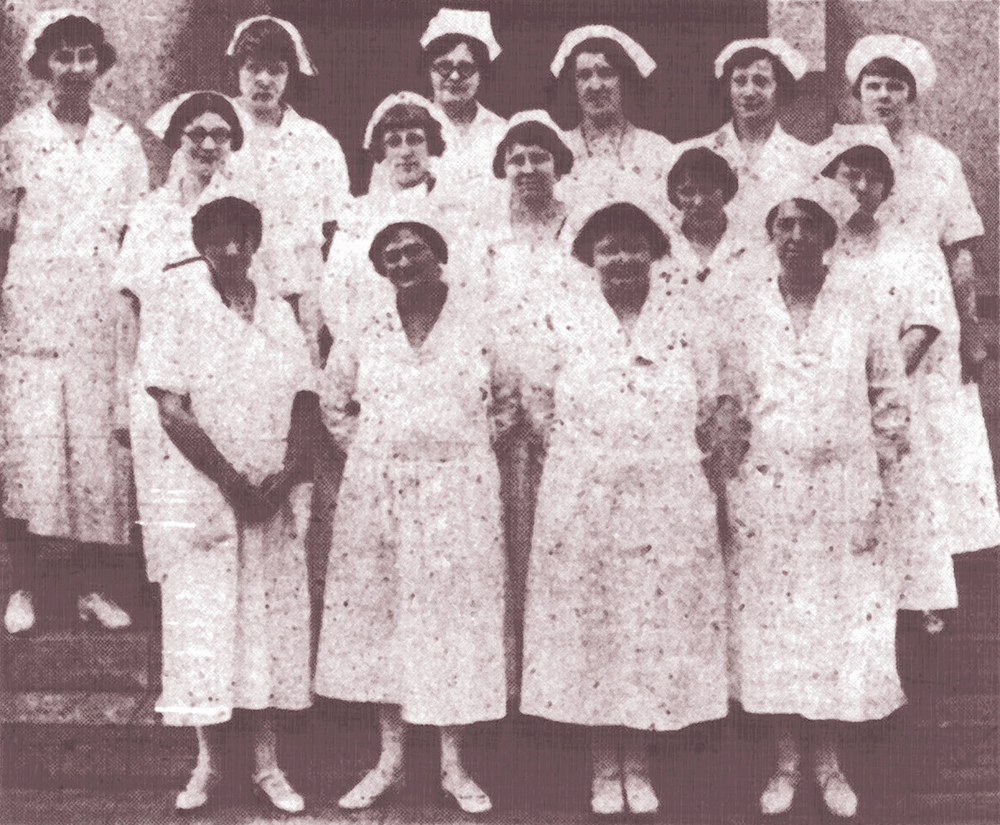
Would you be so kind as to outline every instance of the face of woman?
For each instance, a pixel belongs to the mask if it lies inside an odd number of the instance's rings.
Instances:
[[[430,76],[435,103],[444,106],[465,103],[474,99],[479,89],[481,77],[471,49],[466,43],[459,43],[450,51],[437,58],[431,66]]]
[[[433,251],[421,235],[408,228],[400,228],[393,234],[381,252],[384,273],[399,294],[438,281],[441,273],[441,265]]]
[[[47,62],[51,76],[51,84],[56,94],[69,99],[87,99],[95,86],[99,71],[99,60],[96,48],[91,43],[80,46],[69,46],[64,43],[51,51]]]
[[[262,109],[279,107],[288,83],[290,70],[287,62],[283,60],[263,60],[249,57],[241,67],[238,75],[241,96],[255,108]]]
[[[557,180],[554,157],[550,151],[541,146],[514,143],[506,150],[505,171],[515,196],[522,202],[536,204],[544,204],[552,199],[554,185]]]
[[[383,145],[386,160],[392,173],[393,179],[399,188],[409,188],[417,185],[426,179],[429,169],[429,153],[426,133],[423,127],[388,129],[383,135]]]
[[[594,267],[599,271],[605,293],[609,295],[618,295],[630,293],[648,286],[650,269],[652,264],[652,249],[649,239],[641,232],[631,229],[622,229],[605,233],[596,239],[593,250]]]
[[[775,117],[777,109],[777,83],[772,62],[768,59],[762,58],[743,68],[737,68],[733,70],[730,83],[730,99],[734,116],[739,119],[750,120],[761,120]]]
[[[779,205],[772,229],[772,237],[782,268],[790,274],[817,272],[821,268],[824,246],[823,227],[819,220],[811,213],[803,209],[792,199]]]
[[[583,114],[588,117],[598,118],[623,113],[623,103],[622,80],[620,73],[609,62],[603,53],[594,53],[582,52],[576,56],[574,76],[577,100]]]
[[[203,241],[202,255],[209,263],[216,277],[223,281],[238,281],[247,275],[255,250],[252,240],[243,227],[223,224],[212,228]]]
[[[860,84],[860,97],[862,117],[865,123],[883,125],[892,132],[897,130],[902,125],[908,106],[909,87],[906,82],[898,79],[874,75],[864,75]]]
[[[859,203],[859,211],[869,216],[874,214],[885,198],[886,192],[886,182],[884,176],[874,170],[859,166],[853,166],[841,160],[836,171],[834,179],[850,191]]]
[[[674,192],[675,199],[684,216],[685,222],[697,225],[707,224],[718,220],[723,213],[725,203],[723,191],[720,187],[714,187],[702,182],[698,182],[686,175]]]
[[[187,153],[190,168],[198,175],[206,177],[213,175],[223,166],[229,155],[232,133],[230,126],[224,118],[215,112],[204,112],[187,125],[182,134],[181,150]]]

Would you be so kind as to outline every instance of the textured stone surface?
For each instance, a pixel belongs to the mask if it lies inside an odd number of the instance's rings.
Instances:
[[[24,635],[7,640],[6,661],[6,684],[8,691],[45,689],[55,691],[146,690],[159,676],[150,672],[151,641],[148,630],[114,633],[100,632],[96,633],[65,630],[47,633]]]

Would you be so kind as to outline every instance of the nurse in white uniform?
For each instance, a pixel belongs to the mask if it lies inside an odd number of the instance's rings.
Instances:
[[[780,38],[754,38],[734,41],[725,47],[715,59],[714,72],[732,114],[731,120],[714,132],[690,142],[686,145],[705,145],[726,159],[739,177],[739,191],[727,210],[739,232],[762,244],[768,241],[759,214],[761,202],[769,202],[794,178],[809,174],[810,147],[785,132],[778,120],[781,107],[793,97],[796,84],[807,71],[807,58]]]
[[[573,89],[581,115],[580,125],[565,134],[576,160],[566,191],[567,198],[575,202],[587,198],[614,199],[631,193],[645,200],[664,200],[664,180],[677,154],[672,142],[661,135],[634,125],[629,118],[642,85],[656,68],[656,62],[640,44],[622,31],[607,25],[592,25],[574,29],[564,36],[550,67],[551,73],[560,83]]]
[[[878,214],[929,251],[926,268],[911,275],[926,284],[950,275],[951,289],[948,326],[919,368],[935,457],[931,463],[940,484],[939,532],[953,554],[1000,544],[1000,525],[993,468],[977,385],[986,353],[977,314],[973,245],[985,229],[970,195],[959,157],[931,137],[918,132],[914,124],[916,100],[930,91],[936,79],[936,66],[927,48],[918,41],[898,35],[870,35],[858,41],[847,57],[845,71],[866,123],[884,125],[900,155],[893,193]]]

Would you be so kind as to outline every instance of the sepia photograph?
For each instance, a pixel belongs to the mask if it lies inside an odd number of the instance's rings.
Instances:
[[[9,0],[0,7],[0,820],[1,825],[619,825],[996,825],[1000,802],[1000,0],[453,0]]]

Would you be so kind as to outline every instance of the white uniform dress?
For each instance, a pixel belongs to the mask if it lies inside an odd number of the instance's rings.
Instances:
[[[327,424],[348,455],[335,515],[315,682],[316,693],[341,700],[398,704],[407,723],[457,725],[502,718],[506,712],[504,645],[504,555],[497,462],[490,445],[492,431],[511,415],[509,410],[491,421],[491,412],[504,409],[510,391],[497,365],[481,298],[452,285],[441,315],[418,351],[409,344],[397,313],[393,288],[384,281],[378,311],[357,317],[353,329],[336,341],[327,366],[323,402]],[[359,405],[360,416],[350,416],[352,401]]]
[[[804,179],[812,175],[812,147],[791,136],[777,123],[756,159],[751,162],[735,131],[731,120],[714,132],[687,142],[677,148],[681,151],[698,146],[705,146],[725,159],[738,177],[739,187],[735,196],[725,207],[736,234],[760,245],[768,241],[764,220],[759,211],[767,205],[775,203],[790,184]]]
[[[130,127],[104,109],[94,108],[82,140],[74,144],[44,101],[15,117],[1,132],[3,188],[11,190],[23,188],[15,237],[0,298],[2,302],[2,373],[4,514],[13,519],[26,519],[31,533],[124,546],[129,541],[128,458],[113,439],[115,388],[114,372],[116,316],[111,277],[120,237],[130,209],[148,186],[147,164],[138,138]]]
[[[977,384],[962,384],[959,353],[960,327],[942,247],[980,236],[984,227],[973,204],[958,156],[928,136],[916,134],[903,146],[894,190],[877,215],[890,227],[897,226],[914,243],[926,247],[925,266],[911,269],[906,276],[916,280],[915,293],[944,292],[940,333],[913,377],[914,404],[925,420],[931,455],[928,462],[933,498],[935,533],[951,553],[967,552],[1000,544],[1000,525],[995,478]]]
[[[527,402],[535,417],[549,421],[548,448],[542,475],[527,583],[521,711],[566,723],[621,726],[651,730],[675,730],[696,722],[724,717],[727,712],[724,566],[716,527],[716,501],[701,467],[702,455],[695,438],[700,402],[714,399],[718,377],[713,347],[701,336],[693,306],[682,297],[667,298],[665,281],[658,275],[631,336],[626,335],[590,269],[590,287],[552,312],[556,339],[554,385],[542,380]]]
[[[283,295],[308,293],[318,288],[323,274],[322,246],[324,242],[322,227],[324,222],[334,221],[343,222],[345,206],[350,200],[350,184],[345,157],[338,141],[321,125],[300,115],[287,105],[277,128],[255,125],[250,117],[241,112],[241,123],[245,130],[245,143],[238,152],[233,153],[231,162],[238,177],[255,178],[257,183],[256,203],[263,209],[264,224],[259,266],[268,273],[269,284],[261,284],[270,291]]]
[[[444,127],[442,135],[446,145],[443,155],[436,161],[435,170],[442,187],[442,195],[450,199],[475,201],[483,197],[485,193],[500,191],[499,181],[493,175],[493,159],[496,148],[506,131],[508,121],[478,103],[476,114],[472,122],[462,129],[448,122]]]
[[[188,463],[169,439],[164,440],[170,461],[156,462],[138,477],[158,486],[163,495],[144,499],[157,507],[144,529],[157,544],[163,615],[163,690],[156,707],[168,725],[207,725],[228,721],[234,708],[302,709],[310,705],[310,610],[304,538],[309,518],[310,484],[297,485],[273,519],[261,524],[242,524],[215,483]],[[304,338],[286,301],[259,294],[251,324],[226,307],[212,285],[207,264],[197,260],[172,270],[172,288],[155,291],[143,306],[140,352],[144,385],[190,397],[191,412],[225,458],[254,485],[283,467],[295,393],[317,387]]]
[[[639,192],[645,201],[656,204],[664,216],[669,214],[670,206],[667,200],[666,185],[667,176],[678,155],[677,147],[662,135],[628,124],[621,140],[614,154],[601,154],[589,145],[580,126],[566,133],[564,137],[574,156],[574,165],[571,173],[558,184],[566,202],[575,204],[612,199],[627,199],[630,193]]]
[[[727,491],[733,546],[730,561],[730,675],[732,696],[750,713],[798,714],[811,719],[854,721],[882,718],[906,702],[896,670],[895,639],[898,581],[889,531],[879,531],[875,512],[882,495],[876,449],[906,436],[906,381],[895,329],[882,322],[874,302],[856,300],[864,291],[863,276],[844,263],[832,265],[801,337],[797,337],[776,280],[781,267],[773,253],[727,325],[733,332],[736,372],[744,378],[728,391],[740,397],[752,426],[750,450]],[[875,551],[859,552],[866,544],[867,524],[882,538]]]

